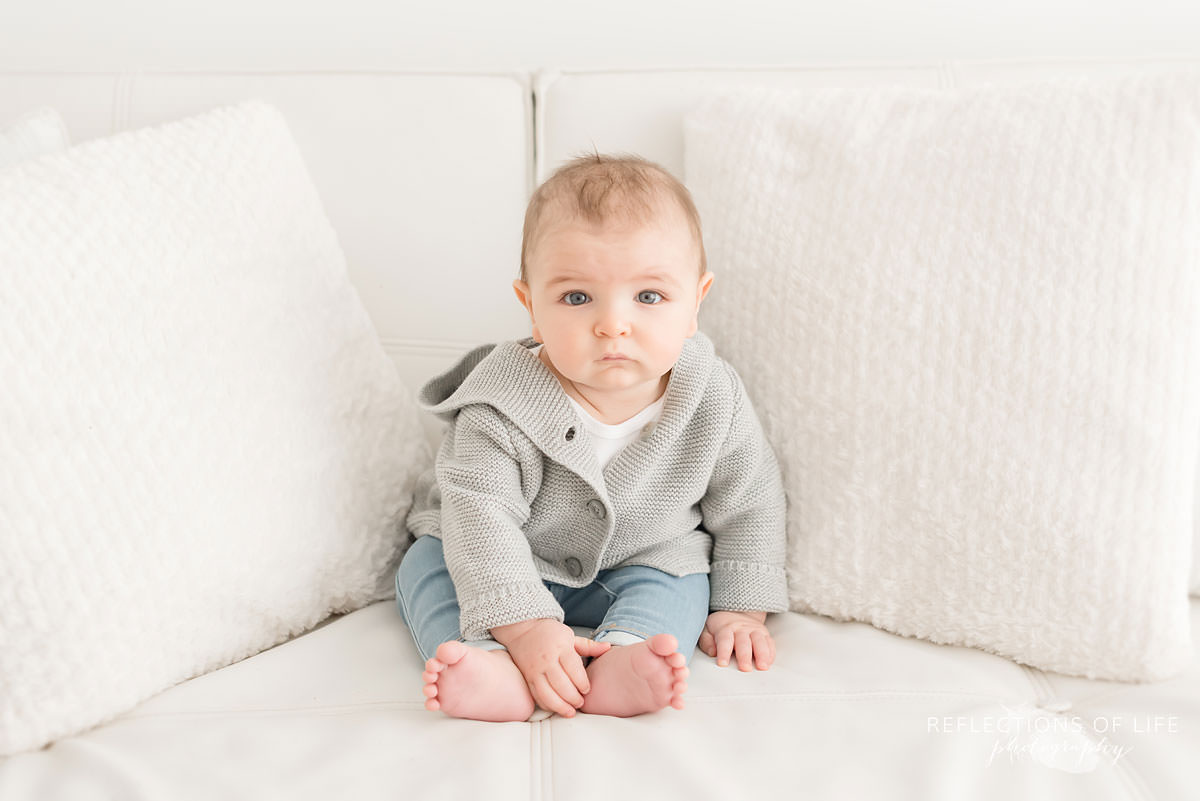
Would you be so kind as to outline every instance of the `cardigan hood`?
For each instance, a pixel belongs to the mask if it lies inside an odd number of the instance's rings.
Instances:
[[[583,447],[584,436],[568,432],[579,419],[557,379],[533,350],[538,344],[531,336],[518,340],[482,345],[469,351],[450,369],[426,383],[417,396],[421,408],[450,423],[461,408],[474,404],[487,404],[513,423],[544,453],[562,463],[576,465],[581,474],[598,484],[599,468],[590,449]],[[668,437],[682,430],[712,385],[713,371],[724,370],[711,341],[703,332],[697,331],[684,345],[669,377],[660,418],[655,424],[656,436]],[[586,458],[593,456],[593,463],[589,466]]]

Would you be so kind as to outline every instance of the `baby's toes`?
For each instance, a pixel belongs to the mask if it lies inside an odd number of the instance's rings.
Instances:
[[[436,711],[442,706],[437,698],[439,691],[437,682],[447,666],[439,660],[432,658],[426,662],[426,669],[421,676],[424,682],[423,693],[427,699],[424,705],[427,710]]]
[[[449,666],[454,665],[461,661],[468,652],[468,646],[461,642],[453,640],[449,640],[439,645],[435,652],[435,657],[429,662],[436,662],[439,666],[436,670],[442,670]]]
[[[437,697],[438,693],[438,686],[434,683],[424,685],[423,692],[427,699],[424,705],[427,710],[434,711],[438,710],[441,705]]]
[[[687,690],[687,686],[686,682],[676,680],[671,689],[672,694],[669,703],[671,707],[682,710],[684,707],[684,696]]]
[[[660,657],[668,659],[678,653],[677,650],[677,640],[673,635],[664,632],[655,635],[646,641],[651,652]]]
[[[686,665],[686,661],[681,654],[676,654],[683,662],[682,666],[672,666],[672,696],[670,704],[673,708],[680,709],[684,709],[683,696],[687,691],[688,687],[686,680],[690,672]],[[671,663],[672,659],[667,661]]]

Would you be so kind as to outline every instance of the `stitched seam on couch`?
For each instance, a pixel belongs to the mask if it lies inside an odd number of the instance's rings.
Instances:
[[[113,723],[150,719],[174,719],[236,717],[252,718],[293,715],[316,715],[327,716],[348,715],[375,710],[402,710],[425,711],[423,701],[397,701],[393,702],[373,702],[323,707],[305,707],[250,709],[227,709],[181,712],[162,712],[130,713],[115,719]],[[961,691],[893,691],[889,690],[845,693],[778,693],[689,696],[688,701],[692,703],[736,701],[769,701],[786,700],[797,701],[911,699],[947,697],[977,699],[997,703],[1021,703],[1022,699]]]
[[[941,698],[975,699],[1000,704],[1014,704],[1027,703],[1029,699],[1024,699],[963,691],[919,691],[885,690],[883,691],[835,692],[738,694],[688,696],[688,703],[696,703],[716,701],[767,701],[790,700],[796,701],[857,700],[876,700],[883,699],[906,700]]]
[[[289,715],[317,715],[332,716],[376,710],[414,710],[425,711],[424,701],[397,701],[393,702],[374,702],[323,707],[295,707],[252,709],[225,709],[178,712],[131,712],[114,719],[113,724],[128,721],[155,719],[159,720],[174,718],[179,719],[225,717],[263,717]]]

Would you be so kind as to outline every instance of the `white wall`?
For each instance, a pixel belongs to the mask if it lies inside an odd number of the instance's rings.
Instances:
[[[0,0],[0,70],[155,70],[434,69],[452,71],[498,71],[549,66],[574,69],[638,66],[932,61],[948,59],[1039,58],[1090,59],[1157,57],[1200,54],[1200,4],[1193,0],[1021,0],[990,2],[975,0],[713,0],[611,0],[585,3],[572,0],[423,0],[211,0],[185,3],[172,0]]]

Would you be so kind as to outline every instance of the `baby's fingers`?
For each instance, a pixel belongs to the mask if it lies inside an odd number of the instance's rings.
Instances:
[[[716,660],[718,665],[723,666],[728,665],[730,657],[734,649],[734,635],[732,629],[723,629],[715,636],[716,648]]]
[[[586,637],[576,636],[575,641],[575,650],[579,657],[596,657],[604,653],[612,647],[612,644],[608,642],[597,642]]]
[[[745,672],[752,670],[753,648],[749,632],[745,630],[739,630],[735,635],[734,640],[736,657],[739,670]]]
[[[772,663],[774,658],[774,648],[772,639],[768,633],[764,631],[755,631],[751,633],[751,639],[754,647],[754,651],[756,666],[759,670],[767,670]]]
[[[577,708],[583,704],[583,696],[566,669],[560,663],[547,671],[547,675],[550,685],[562,700],[571,706],[570,715],[573,715]],[[582,662],[577,655],[572,654],[576,661]]]
[[[700,650],[710,657],[715,656],[716,651],[715,646],[715,641],[712,635],[707,628],[701,634],[697,644]]]
[[[544,709],[561,715],[565,717],[573,717],[576,713],[576,708],[563,699],[559,693],[552,685],[550,679],[546,674],[542,674],[530,683],[530,690],[537,704]]]
[[[574,688],[581,694],[576,707],[583,703],[582,696],[587,694],[590,690],[590,682],[580,656],[575,653],[565,654],[560,659],[560,663],[572,683]]]

